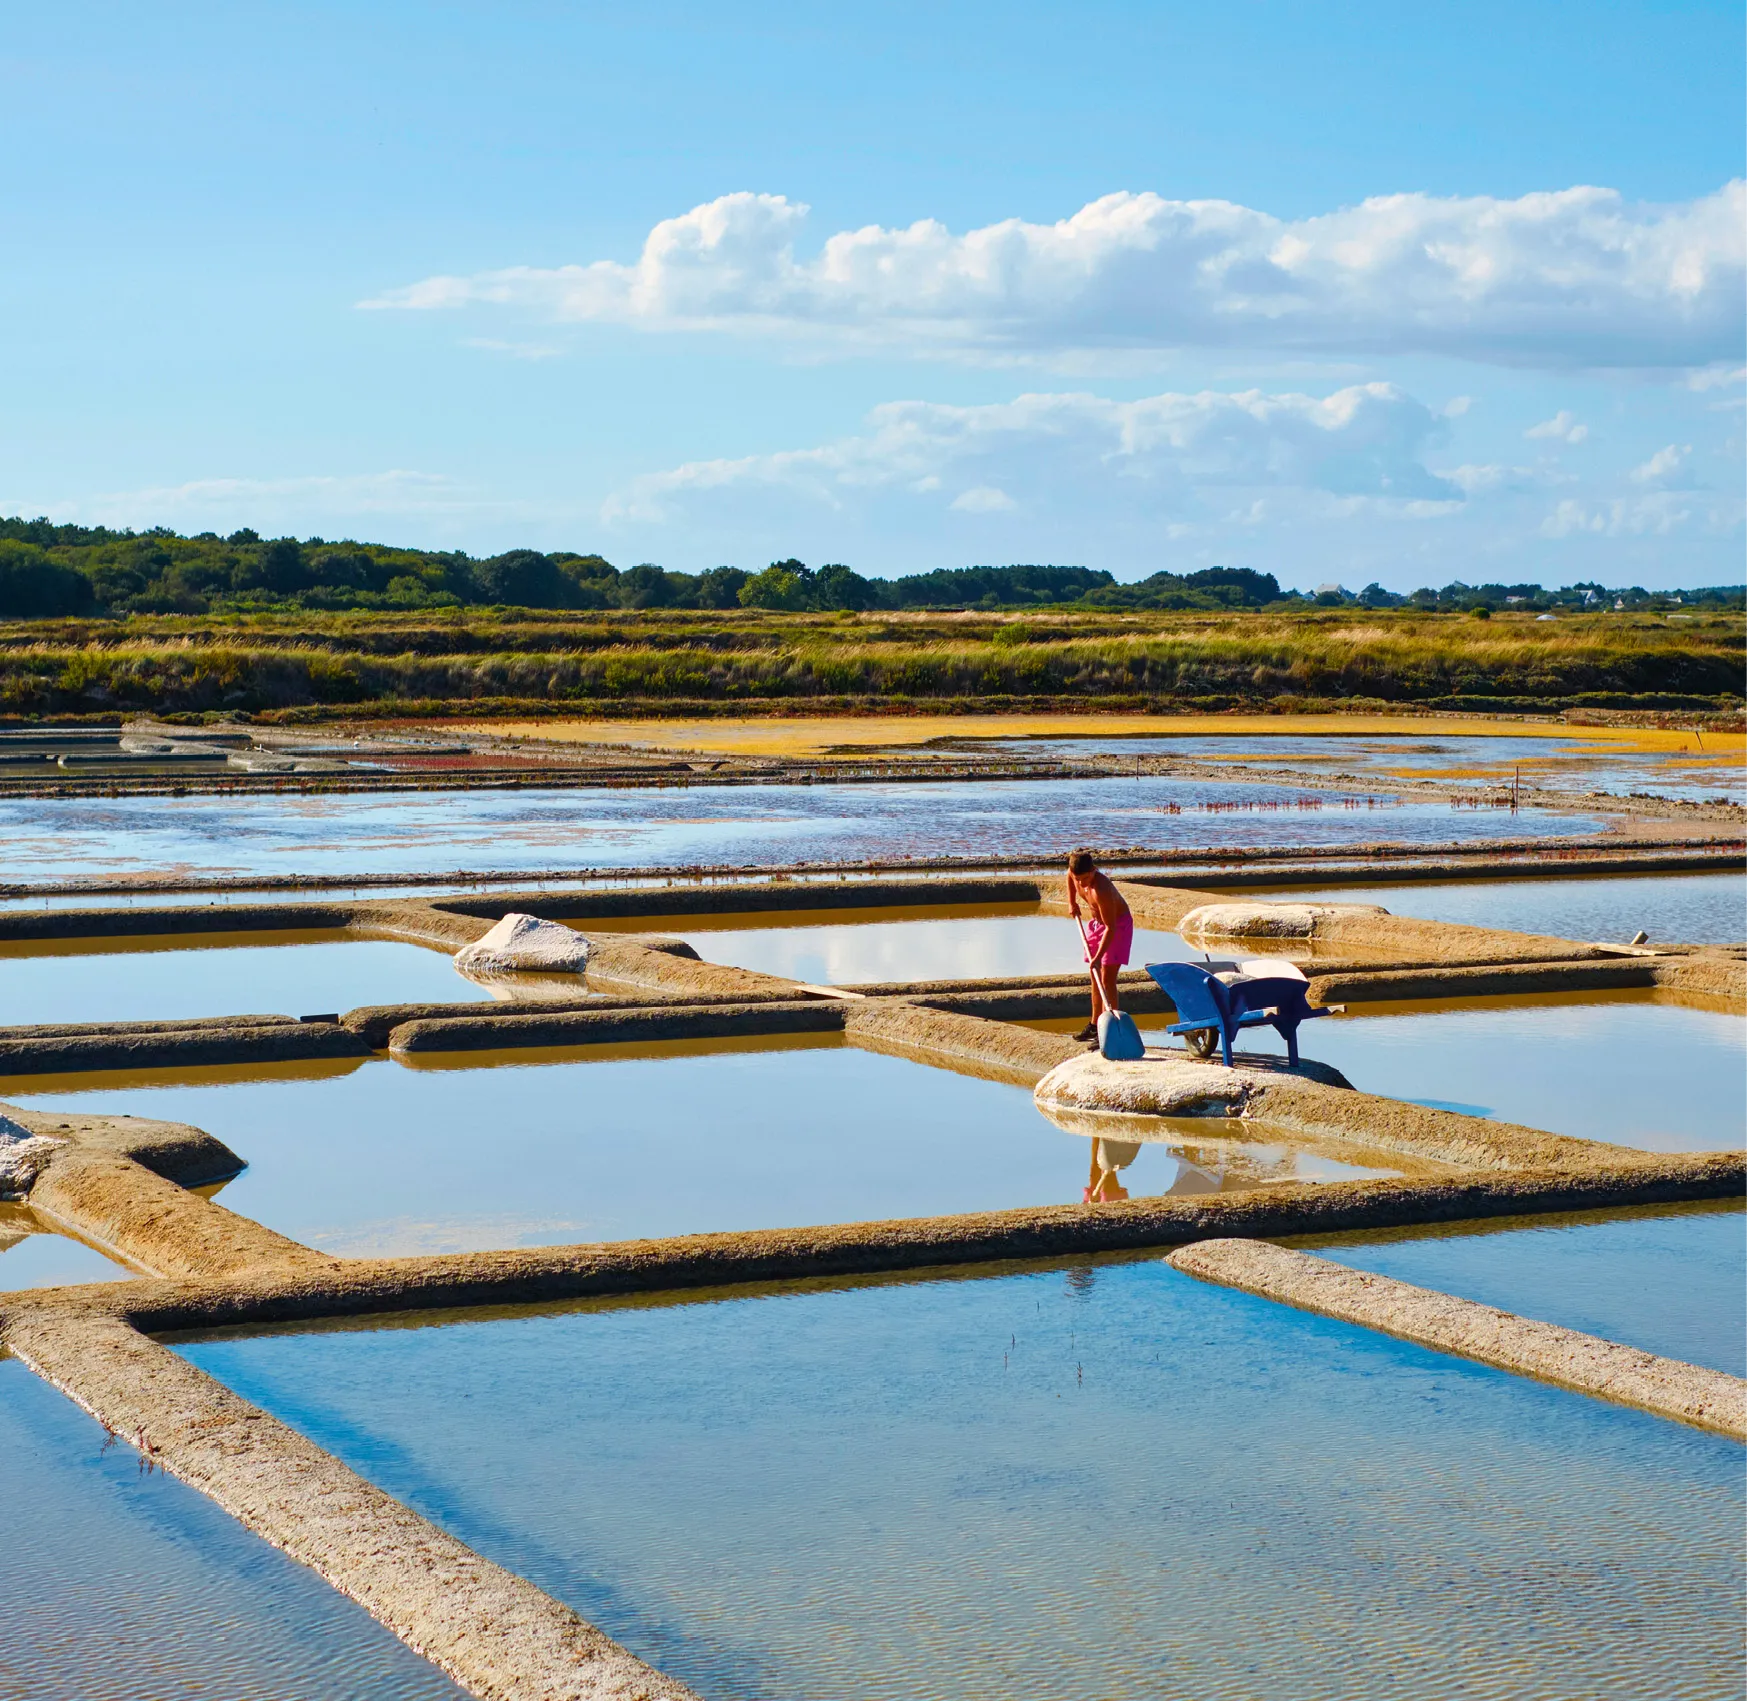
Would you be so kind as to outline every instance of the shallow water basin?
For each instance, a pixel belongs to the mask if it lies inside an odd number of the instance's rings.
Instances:
[[[1377,904],[1398,915],[1552,936],[1582,942],[1626,943],[1643,930],[1652,943],[1706,944],[1737,943],[1747,938],[1747,875],[1726,874],[1548,878],[1532,880],[1381,884],[1369,886],[1279,888],[1253,894],[1263,901]]]
[[[383,1058],[321,1071],[206,1071],[204,1080],[180,1081],[164,1072],[95,1087],[13,1078],[7,1096],[32,1106],[186,1121],[219,1137],[250,1165],[217,1196],[221,1204],[308,1244],[351,1256],[482,1249],[925,1216],[1079,1201],[1088,1186],[1109,1197],[1256,1185],[1275,1179],[1338,1179],[1399,1171],[1401,1158],[1312,1154],[1260,1132],[1230,1143],[1228,1121],[1186,1122],[1095,1169],[1093,1141],[1044,1119],[1027,1090],[811,1037],[667,1044],[551,1054],[464,1055],[414,1069]]]
[[[1031,904],[969,906],[928,906],[694,916],[642,917],[605,930],[658,932],[686,940],[704,960],[822,985],[848,985],[919,981],[1013,978],[1085,973],[1086,955],[1078,925],[1071,917],[1046,913]],[[1129,961],[1135,968],[1147,961],[1201,960],[1203,953],[1171,932],[1136,929]],[[576,922],[586,931],[603,931],[599,922]]]
[[[1376,784],[1392,779],[1464,781],[1508,789],[1519,776],[1523,786],[1569,793],[1645,794],[1690,800],[1747,802],[1747,771],[1738,734],[1648,734],[1649,749],[1634,749],[1626,741],[1576,738],[1564,731],[1557,733],[1389,735],[1351,733],[1222,736],[1158,734],[1150,737],[1089,737],[1002,741],[991,746],[1010,754],[1046,758],[1160,756],[1273,770],[1308,769],[1339,780]]]
[[[1423,843],[1497,837],[1506,818],[1512,836],[1557,838],[1599,831],[1594,817],[1526,811],[1516,817],[1361,792],[1352,808],[1342,796],[1281,785],[1148,777],[1111,779],[491,791],[0,800],[0,833],[14,880],[70,879],[78,876],[368,874],[713,865],[788,867],[798,862],[920,857],[1061,855],[1078,846],[1169,848],[1182,845],[1341,844],[1388,839]]]
[[[459,974],[448,952],[404,942],[362,939],[340,931],[192,934],[161,938],[76,940],[0,945],[0,1025],[168,1020],[243,1014],[307,1015],[388,1003],[488,1001],[498,998],[578,997],[587,993],[580,975],[501,976],[495,985]]]
[[[12,1603],[0,1663],[0,1690],[12,1701],[210,1701],[216,1697],[276,1701],[463,1701],[461,1689],[316,1576],[243,1528],[195,1490],[159,1471],[143,1472],[136,1452],[105,1437],[102,1426],[16,1361],[0,1359],[0,1453],[7,1461],[9,1484],[0,1554],[0,1597]]]
[[[1346,1016],[1316,1019],[1299,1028],[1300,1055],[1336,1066],[1358,1090],[1586,1139],[1666,1152],[1732,1149],[1747,1144],[1747,1025],[1737,1016],[1661,1002],[1653,991],[1452,1002],[1445,1004],[1352,1003]],[[1240,1051],[1283,1056],[1285,1045],[1270,1027],[1246,1029]],[[1149,1042],[1173,1046],[1183,1044],[1147,1022]]]
[[[527,1576],[712,1701],[1048,1701],[1183,1696],[1205,1701],[1507,1695],[1522,1701],[1732,1697],[1741,1684],[1743,1477],[1736,1443],[1189,1278],[1149,1261],[576,1308],[560,1313],[423,1318],[182,1343],[186,1356],[493,1559]]]
[[[0,1203],[0,1292],[131,1279],[136,1272],[76,1239],[59,1233],[24,1206]]]
[[[1747,1376],[1747,1219],[1738,1200],[1632,1212],[1612,1212],[1399,1230],[1295,1243],[1342,1263],[1739,1376]]]

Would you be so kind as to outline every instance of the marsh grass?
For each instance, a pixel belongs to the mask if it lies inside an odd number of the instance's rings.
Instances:
[[[197,616],[0,624],[0,712],[13,716],[233,710],[272,715],[339,712],[488,714],[714,706],[844,708],[918,704],[972,708],[1014,705],[1293,707],[1315,703],[1538,708],[1602,707],[1740,708],[1746,655],[1741,616],[1732,612],[1674,624],[1651,614],[1593,614],[1544,622],[1508,614],[1484,623],[1409,610],[1353,618],[1352,613],[787,615],[666,611],[581,615],[465,610],[437,614]]]

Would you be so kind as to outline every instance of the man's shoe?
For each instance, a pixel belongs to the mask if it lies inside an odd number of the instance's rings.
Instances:
[[[1097,1037],[1097,1027],[1095,1022],[1088,1021],[1080,1031],[1074,1036],[1075,1040],[1080,1042],[1095,1041]]]

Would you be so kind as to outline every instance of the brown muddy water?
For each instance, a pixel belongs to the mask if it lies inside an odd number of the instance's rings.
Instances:
[[[207,1070],[188,1078],[153,1070],[135,1079],[7,1080],[6,1096],[28,1106],[183,1120],[217,1135],[250,1166],[216,1195],[220,1203],[309,1245],[358,1256],[510,1247],[935,1215],[1079,1201],[1089,1186],[1105,1197],[1210,1191],[1283,1179],[1329,1180],[1399,1171],[1399,1157],[1309,1153],[1257,1130],[1235,1143],[1225,1119],[1177,1123],[1146,1143],[1119,1132],[1094,1171],[1095,1142],[1044,1119],[1027,1090],[856,1049],[831,1038],[617,1048],[619,1053],[465,1055],[445,1065],[409,1068],[385,1058],[313,1069]]]
[[[1510,1697],[1514,1701],[1731,1701],[1741,1690],[1743,1471],[1738,1443],[1183,1276],[1156,1258],[1117,1263],[504,1316],[348,1326],[183,1343],[185,1355],[496,1561],[518,1570],[714,1701],[1063,1701]]]

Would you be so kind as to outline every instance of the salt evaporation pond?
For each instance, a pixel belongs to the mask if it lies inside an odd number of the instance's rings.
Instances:
[[[1604,1213],[1490,1224],[1473,1222],[1300,1243],[1328,1259],[1738,1376],[1747,1376],[1747,1220],[1738,1201],[1644,1213]]]
[[[684,938],[705,960],[828,986],[943,979],[1002,979],[1082,973],[1086,958],[1079,929],[1072,918],[1010,908],[1009,913],[861,911],[847,917],[829,912],[656,918],[624,924]],[[1200,961],[1204,954],[1174,933],[1136,929],[1131,961]]]
[[[1735,1149],[1747,1142],[1747,1025],[1736,1015],[1661,1003],[1649,992],[1492,1000],[1456,1000],[1445,1006],[1353,1003],[1347,1016],[1315,1020],[1299,1029],[1300,1055],[1334,1065],[1358,1090],[1572,1136],[1661,1152]],[[1286,1048],[1272,1028],[1246,1029],[1239,1051],[1283,1055]],[[1146,1018],[1148,1043],[1181,1047],[1182,1041],[1163,1034],[1158,1018]]]
[[[0,1292],[128,1279],[135,1273],[75,1239],[50,1231],[25,1207],[0,1203]]]
[[[1029,1091],[819,1039],[703,1049],[679,1044],[637,1049],[657,1054],[532,1063],[525,1052],[494,1068],[477,1054],[459,1054],[453,1066],[410,1069],[384,1059],[330,1072],[205,1070],[206,1084],[77,1086],[12,1077],[6,1097],[32,1107],[188,1121],[220,1138],[250,1165],[217,1196],[221,1204],[303,1242],[349,1256],[465,1250],[769,1228],[1078,1202],[1090,1178],[1090,1140],[1063,1132],[1036,1110]],[[1175,1143],[1146,1144],[1121,1174],[1130,1193],[1201,1192],[1277,1179],[1346,1179],[1396,1171],[1402,1160],[1381,1154],[1376,1169],[1291,1151],[1246,1128],[1251,1144],[1226,1144],[1230,1123],[1215,1118]]]
[[[1595,833],[1601,824],[1584,815],[1463,809],[1372,792],[1343,795],[1281,786],[1152,778],[1122,779],[482,791],[0,800],[0,837],[7,843],[9,879],[42,881],[128,874],[219,875],[396,873],[434,870],[722,865],[783,867],[798,862],[958,856],[1056,856],[1083,844],[1117,847],[1344,844],[1382,840],[1429,843],[1508,836],[1557,838]]]
[[[1675,800],[1747,802],[1747,765],[1740,750],[1702,750],[1704,734],[1687,735],[1687,749],[1667,752],[1620,749],[1610,741],[1573,739],[1567,734],[1490,735],[1264,734],[1237,736],[1175,735],[1163,732],[1155,736],[1098,736],[946,741],[955,747],[1042,759],[1141,756],[1270,766],[1309,767],[1331,778],[1352,775],[1362,783],[1381,784],[1393,779],[1473,780],[1480,785],[1508,785],[1519,771],[1523,784],[1579,794],[1597,791],[1617,795],[1639,792]]]
[[[1198,1701],[1507,1695],[1518,1701],[1714,1701],[1741,1691],[1743,1473],[1738,1443],[1189,1278],[1150,1261],[683,1302],[580,1306],[560,1314],[400,1320],[182,1343],[184,1355],[497,1562],[517,1570],[713,1701],[1045,1701],[1193,1696]]]
[[[130,939],[75,940],[0,945],[0,1025],[140,1021],[246,1014],[307,1015],[383,1003],[491,1000],[488,989],[458,974],[448,953],[398,941],[363,940],[340,934],[263,934],[258,932]]]
[[[4,1539],[0,1539],[0,1597],[9,1603],[0,1663],[0,1690],[12,1701],[212,1701],[312,1701],[464,1701],[464,1691],[316,1576],[243,1528],[195,1490],[161,1472],[144,1473],[132,1447],[106,1444],[102,1426],[16,1361],[0,1360],[0,1450],[8,1471]]]
[[[1381,884],[1366,886],[1272,888],[1248,894],[1262,901],[1378,904],[1397,915],[1555,936],[1585,942],[1629,942],[1640,929],[1654,942],[1689,944],[1739,943],[1747,939],[1747,879],[1736,873],[1697,875],[1642,875],[1623,877],[1561,877],[1532,880]]]

